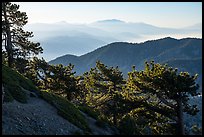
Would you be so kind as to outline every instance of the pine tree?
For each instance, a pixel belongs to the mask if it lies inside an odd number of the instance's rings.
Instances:
[[[112,121],[114,125],[117,125],[119,116],[123,110],[122,107],[122,99],[123,101],[122,92],[122,88],[125,83],[124,79],[123,78],[122,72],[119,71],[118,67],[115,68],[111,67],[109,68],[99,61],[97,61],[96,64],[96,68],[93,68],[88,72],[84,74],[84,82],[88,93],[87,94],[87,102],[90,104],[88,105],[98,109],[104,114],[109,117],[109,116],[112,117]]]
[[[58,94],[65,94],[67,99],[71,101],[72,99],[73,101],[74,97],[78,92],[78,88],[77,83],[78,83],[77,78],[73,75],[77,72],[72,72],[74,65],[70,64],[66,66],[64,66],[61,64],[54,66],[53,64],[51,67],[51,72],[48,77],[49,77],[50,84],[49,88],[56,93],[58,92]]]
[[[39,43],[36,43],[29,41],[29,38],[33,37],[33,32],[24,31],[23,28],[24,24],[25,26],[28,21],[28,18],[25,12],[23,12],[19,11],[19,5],[13,4],[9,2],[3,2],[2,5],[2,43],[3,49],[1,50],[5,51],[7,60],[8,62],[8,66],[11,67],[16,64],[19,63],[19,60],[28,60],[30,56],[39,55],[37,54],[42,53],[43,50]],[[23,61],[27,63],[29,62]],[[21,65],[23,64],[18,64]]]
[[[148,104],[148,100],[144,102],[143,103],[147,109],[155,111],[160,114],[169,118],[177,123],[178,130],[178,134],[185,134],[184,131],[183,112],[185,112],[191,115],[195,115],[198,111],[197,106],[195,105],[189,105],[188,101],[190,96],[195,96],[199,94],[196,92],[199,87],[195,82],[197,75],[191,76],[190,76],[188,72],[182,72],[179,74],[177,74],[177,69],[174,69],[166,65],[156,64],[152,61],[151,63],[145,62],[145,70],[143,71],[137,71],[136,72],[135,67],[132,72],[129,73],[129,85],[134,89],[136,88],[141,90],[143,94],[150,94],[155,95],[157,101],[153,101],[150,95],[151,102],[155,102],[155,106],[150,106],[146,104]]]
[[[66,66],[61,65],[63,64],[55,65],[51,65],[46,62],[43,58],[41,59],[34,57],[29,66],[30,66],[29,70],[31,70],[27,73],[27,77],[31,78],[39,87],[40,89],[47,90],[56,94],[64,96],[70,101],[76,97],[79,92],[78,83],[78,78],[73,75],[77,72],[73,72],[74,65],[70,64]]]
[[[45,89],[49,88],[48,85],[48,77],[51,72],[51,68],[49,64],[42,58],[43,59],[36,58],[38,57],[33,57],[33,59],[29,61],[29,63],[28,68],[25,69],[30,71],[26,71],[26,74],[25,75],[29,78],[41,89],[47,90]]]

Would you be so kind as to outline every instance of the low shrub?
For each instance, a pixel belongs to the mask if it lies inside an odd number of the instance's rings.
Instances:
[[[139,131],[138,133],[137,126],[136,122],[134,118],[128,115],[126,116],[120,121],[119,126],[120,134],[125,135],[139,135],[140,133]]]
[[[99,112],[98,112],[87,106],[83,106],[85,105],[81,106],[78,106],[78,109],[85,113],[89,116],[95,119],[98,119],[99,114],[100,116]]]
[[[21,89],[21,87],[27,90],[32,91],[38,91],[37,87],[33,84],[31,80],[28,79],[16,71],[3,64],[2,65],[2,81],[4,86],[5,92],[5,100],[3,101],[7,102],[12,101],[14,99],[22,103],[26,103],[28,98],[27,99],[27,95],[25,91]]]
[[[3,89],[5,90],[5,93],[3,101],[6,102],[12,102],[14,99],[10,92],[9,92],[7,88]]]
[[[8,86],[7,89],[14,99],[22,103],[27,103],[27,99],[28,99],[26,94],[24,90],[20,89],[22,88],[18,86]]]
[[[106,128],[108,124],[102,120],[101,119],[97,119],[99,120],[96,120],[95,124],[99,127],[104,128]]]

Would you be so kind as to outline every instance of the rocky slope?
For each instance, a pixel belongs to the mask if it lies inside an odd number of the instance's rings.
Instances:
[[[30,97],[27,103],[25,104],[14,100],[13,102],[7,102],[2,105],[2,134],[5,135],[70,135],[85,134],[82,130],[63,118],[57,114],[57,110],[51,105],[42,99],[37,97]],[[106,127],[106,129],[99,127],[95,124],[96,120],[90,117],[86,114],[82,112],[85,117],[88,124],[91,130],[93,135],[110,135],[114,134],[114,131],[110,128]]]
[[[70,102],[65,99],[65,98],[54,95],[48,92],[41,91],[28,79],[16,71],[2,64],[2,89],[5,93],[4,98],[2,93],[2,135],[80,135],[78,134],[109,135],[114,134],[114,130],[108,127],[110,126],[101,127],[97,127],[96,120],[90,117],[86,114],[82,112]]]
[[[64,119],[58,115],[57,114],[57,110],[49,104],[43,100],[38,98],[31,98],[27,104],[20,103],[16,101],[11,102],[3,104],[2,113],[2,131],[4,135],[68,135],[72,134],[76,131],[80,131],[80,129]]]

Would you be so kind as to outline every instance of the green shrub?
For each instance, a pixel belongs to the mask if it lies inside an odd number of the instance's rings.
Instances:
[[[78,106],[78,109],[85,113],[91,117],[95,119],[98,119],[99,114],[100,116],[99,112],[98,112],[87,106]]]
[[[2,101],[7,102],[12,102],[14,99],[10,92],[9,92],[7,88],[3,89],[5,90],[4,100]]]
[[[120,133],[123,135],[139,135],[140,133],[138,132],[136,122],[134,118],[128,115],[126,116],[120,121],[119,126]]]
[[[11,87],[7,87],[8,90],[10,94],[11,94],[14,99],[22,103],[27,103],[27,96],[25,92],[25,91],[22,90],[21,87],[17,86],[13,86]]]
[[[95,123],[98,127],[105,128],[107,127],[107,123],[100,119],[97,119]]]
[[[32,91],[32,90],[36,90],[38,91],[37,87],[33,84],[31,80],[23,76],[23,75],[16,71],[10,68],[9,67],[2,64],[2,80],[4,84],[11,85],[18,85],[24,88],[25,89]]]
[[[20,88],[22,87],[27,90],[32,91],[38,91],[38,90],[34,84],[33,84],[31,80],[28,79],[16,71],[10,68],[9,67],[2,64],[2,80],[5,90],[5,102],[12,101],[12,98],[22,103],[26,103],[27,101],[27,96],[25,92]]]

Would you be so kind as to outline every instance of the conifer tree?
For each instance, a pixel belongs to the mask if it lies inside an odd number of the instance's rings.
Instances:
[[[96,64],[96,68],[93,68],[88,72],[84,74],[84,80],[86,88],[88,89],[87,100],[90,106],[100,109],[105,115],[112,117],[112,121],[116,126],[118,117],[123,109],[122,108],[122,99],[123,101],[122,92],[122,88],[124,83],[125,85],[125,82],[123,78],[122,72],[119,71],[118,67],[115,68],[111,67],[109,68],[99,61],[97,61]]]
[[[33,32],[23,31],[23,26],[28,22],[28,18],[25,12],[23,12],[19,11],[19,5],[10,3],[11,2],[3,2],[2,5],[2,46],[3,46],[2,50],[5,51],[7,60],[8,62],[8,66],[13,67],[15,67],[12,65],[19,63],[19,60],[28,60],[30,56],[39,55],[37,54],[42,53],[43,50],[39,43],[32,42],[28,39],[33,37]],[[23,61],[27,64],[29,62]],[[18,64],[21,65],[22,67],[22,64]]]
[[[72,100],[74,99],[74,96],[78,93],[77,78],[73,75],[77,72],[72,72],[74,65],[70,64],[66,66],[64,66],[61,64],[54,66],[53,64],[51,67],[51,72],[48,77],[49,77],[50,81],[49,79],[50,83],[49,88],[56,93],[61,94],[65,94],[67,99],[71,101]]]
[[[33,80],[33,81],[40,89],[44,89],[48,88],[48,79],[49,73],[51,73],[50,69],[51,69],[50,65],[42,58],[43,59],[36,58],[38,57],[33,57],[33,59],[29,61],[29,65],[28,65],[29,67],[25,69],[30,71],[26,71],[26,74],[25,75],[32,80]]]
[[[185,134],[184,131],[183,112],[184,112],[188,113],[186,114],[195,115],[198,111],[196,104],[191,106],[188,102],[190,96],[195,96],[200,94],[196,92],[199,87],[195,82],[197,75],[192,76],[187,72],[182,72],[179,74],[177,73],[177,69],[174,69],[166,65],[156,64],[152,61],[151,63],[145,62],[145,70],[143,71],[137,71],[136,72],[135,67],[133,71],[129,73],[129,84],[133,89],[136,88],[141,90],[144,95],[146,94],[150,94],[154,95],[157,99],[154,106],[151,106],[145,105],[146,108],[155,111],[160,114],[167,117],[171,120],[175,121],[177,124],[178,130],[178,134],[182,134],[181,135]],[[142,103],[144,104],[148,104],[148,100],[144,102]],[[150,101],[153,102],[153,100]],[[150,98],[151,100],[151,95]]]
[[[55,65],[51,65],[46,62],[43,58],[41,59],[36,58],[38,57],[34,57],[29,66],[31,66],[30,70],[27,74],[27,77],[31,78],[41,89],[48,90],[56,94],[61,95],[65,95],[66,98],[71,101],[78,93],[79,92],[78,83],[78,79],[73,75],[77,72],[72,72],[74,67],[74,65],[70,64],[66,66],[61,65],[63,64]]]

